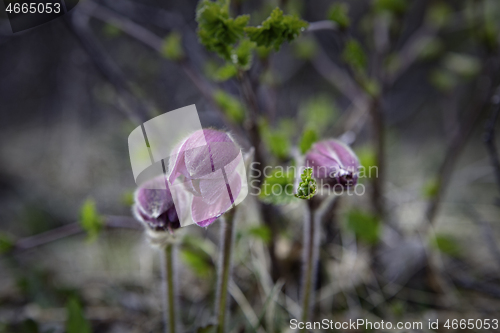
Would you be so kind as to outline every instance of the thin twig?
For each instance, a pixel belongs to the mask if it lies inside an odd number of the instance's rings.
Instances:
[[[110,10],[91,1],[87,1],[79,7],[89,15],[104,22],[111,23],[116,26],[129,35],[161,54],[163,46],[163,39],[140,25]],[[224,123],[229,129],[243,138],[244,136],[238,126],[228,119],[218,106],[213,97],[214,88],[203,78],[198,73],[192,66],[188,59],[185,58],[177,61],[186,74],[203,96],[216,110]]]
[[[84,233],[85,231],[81,226],[80,222],[77,222],[69,224],[35,235],[17,240],[9,253],[15,254],[49,244],[58,240],[68,237]],[[134,219],[130,217],[120,216],[108,216],[104,218],[105,220],[104,228],[108,229],[121,229],[142,230],[142,226]]]
[[[308,32],[312,32],[324,30],[331,30],[338,31],[338,26],[335,22],[328,20],[322,20],[324,21],[310,22],[309,25],[306,30]]]
[[[484,141],[486,145],[490,158],[491,164],[493,168],[496,181],[499,191],[500,189],[500,162],[498,154],[496,147],[495,138],[495,126],[500,113],[500,94],[495,94],[492,99],[493,109],[490,118],[487,120],[485,133],[484,137]]]
[[[465,118],[460,126],[456,131],[450,144],[447,150],[443,161],[438,172],[436,188],[436,193],[430,200],[427,210],[426,215],[429,225],[432,225],[434,221],[445,191],[449,184],[454,167],[459,155],[479,120],[482,113],[485,109],[488,99],[490,88],[486,94],[482,93],[483,96],[479,96],[478,100],[469,111],[469,114],[464,117]]]
[[[91,59],[100,72],[115,88],[123,100],[121,107],[130,119],[137,124],[142,123],[150,118],[149,108],[138,99],[133,92],[134,90],[121,70],[109,57],[103,49],[99,45],[94,38],[88,27],[88,17],[72,11],[72,12],[64,16],[65,21],[71,32],[76,36]]]

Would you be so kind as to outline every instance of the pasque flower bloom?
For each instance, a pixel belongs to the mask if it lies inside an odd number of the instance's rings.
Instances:
[[[172,231],[180,227],[180,223],[171,193],[165,176],[161,175],[141,185],[136,191],[134,197],[134,202],[133,211],[135,218],[145,224],[150,230],[157,231]]]
[[[232,207],[236,198],[240,193],[242,184],[240,176],[236,171],[239,161],[240,149],[227,133],[212,129],[204,129],[195,132],[178,145],[170,159],[168,180],[172,185],[179,177],[185,189],[192,194],[191,215],[194,222],[203,227],[210,225],[222,214]]]
[[[348,187],[356,185],[358,176],[359,161],[355,153],[345,144],[338,140],[330,139],[315,143],[311,148],[306,155],[306,167],[312,167],[313,171],[313,176],[317,179],[320,184],[332,186],[339,185],[343,187]]]

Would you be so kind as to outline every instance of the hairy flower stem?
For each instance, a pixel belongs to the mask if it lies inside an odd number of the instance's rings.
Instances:
[[[301,321],[308,321],[314,300],[315,284],[315,277],[317,269],[318,256],[319,252],[319,237],[320,221],[319,214],[317,214],[318,202],[317,198],[313,198],[307,201],[307,206],[304,224],[303,257],[303,269],[302,286],[301,290],[302,294],[301,307],[302,308]]]
[[[235,211],[235,207],[221,216],[222,223],[221,230],[221,248],[219,262],[219,269],[217,287],[216,312],[218,326],[216,331],[219,333],[225,332],[226,320],[227,302],[230,276],[232,267],[231,262],[231,257],[233,249],[234,235],[234,226],[233,219]]]
[[[164,321],[164,333],[176,333],[176,313],[174,285],[174,265],[173,261],[174,255],[174,244],[168,240],[163,251],[161,251],[161,264],[162,286],[163,317]]]

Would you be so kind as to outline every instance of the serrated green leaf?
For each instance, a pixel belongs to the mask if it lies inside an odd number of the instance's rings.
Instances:
[[[376,244],[379,240],[380,230],[379,221],[377,217],[369,213],[361,211],[356,209],[348,212],[347,217],[347,222],[346,227],[350,230],[361,240],[367,243],[372,244]]]
[[[364,71],[366,67],[367,63],[367,57],[361,45],[354,39],[350,39],[346,44],[342,53],[342,60],[346,63],[354,69],[352,70],[360,71]]]
[[[161,50],[161,54],[166,58],[170,60],[176,61],[180,60],[185,56],[184,51],[182,45],[182,38],[180,33],[176,32],[172,32],[164,39],[163,44]]]
[[[267,203],[279,205],[287,204],[295,199],[293,191],[294,189],[294,185],[295,175],[293,170],[285,170],[280,168],[276,168],[272,173],[265,178],[263,183],[261,187],[261,192],[259,198],[263,201]]]
[[[328,19],[334,22],[338,25],[340,29],[344,29],[350,26],[350,19],[348,15],[348,8],[349,10],[348,4],[344,3],[334,3],[330,8],[328,12]]]
[[[97,213],[95,202],[91,199],[87,199],[81,208],[80,215],[80,224],[82,228],[86,231],[88,236],[88,240],[91,241],[95,240],[104,226],[104,220],[98,212]]]
[[[92,332],[90,323],[88,321],[85,317],[82,306],[77,299],[73,297],[74,298],[70,298],[66,306],[67,315],[66,324],[66,333],[90,333]]]
[[[233,52],[232,59],[233,63],[239,67],[240,69],[247,70],[249,69],[252,63],[252,53],[255,48],[255,43],[245,38],[239,43],[238,47],[235,48]]]
[[[207,0],[203,0],[199,2],[197,9],[196,18],[198,25],[197,32],[201,43],[209,50],[215,52],[227,61],[231,61],[233,47],[244,35],[244,29],[248,23],[249,15],[242,15],[232,19],[229,15],[229,8],[228,3],[220,1],[214,2]]]
[[[284,15],[281,9],[275,8],[267,19],[260,25],[256,27],[246,27],[245,31],[250,39],[255,42],[258,46],[273,47],[277,52],[285,41],[290,42],[299,36],[302,31],[308,26],[308,23],[295,16],[289,15]]]
[[[222,90],[216,90],[214,94],[214,99],[216,103],[222,110],[226,116],[236,123],[242,123],[244,119],[245,115],[245,109],[242,103],[238,99],[227,93]]]
[[[310,148],[318,139],[318,135],[315,129],[310,128],[305,130],[304,131],[300,140],[299,147],[302,154],[305,154]]]

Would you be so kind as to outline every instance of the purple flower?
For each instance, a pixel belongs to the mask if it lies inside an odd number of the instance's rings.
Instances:
[[[192,134],[177,147],[170,159],[169,168],[169,181],[172,185],[179,177],[184,188],[192,194],[191,215],[194,222],[203,227],[210,225],[221,215],[232,207],[236,198],[240,193],[242,185],[240,176],[236,171],[239,161],[240,149],[227,133],[211,129],[203,129]]]
[[[134,198],[133,214],[139,221],[143,223],[149,228],[154,231],[164,231],[168,230],[170,232],[180,227],[180,223],[171,193],[168,184],[164,175],[161,175],[143,184],[136,190]]]
[[[332,139],[318,142],[313,145],[306,155],[306,167],[313,167],[313,176],[317,179],[320,184],[332,186],[339,185],[343,187],[350,187],[356,185],[358,176],[359,160],[353,151],[345,144],[338,140]]]

